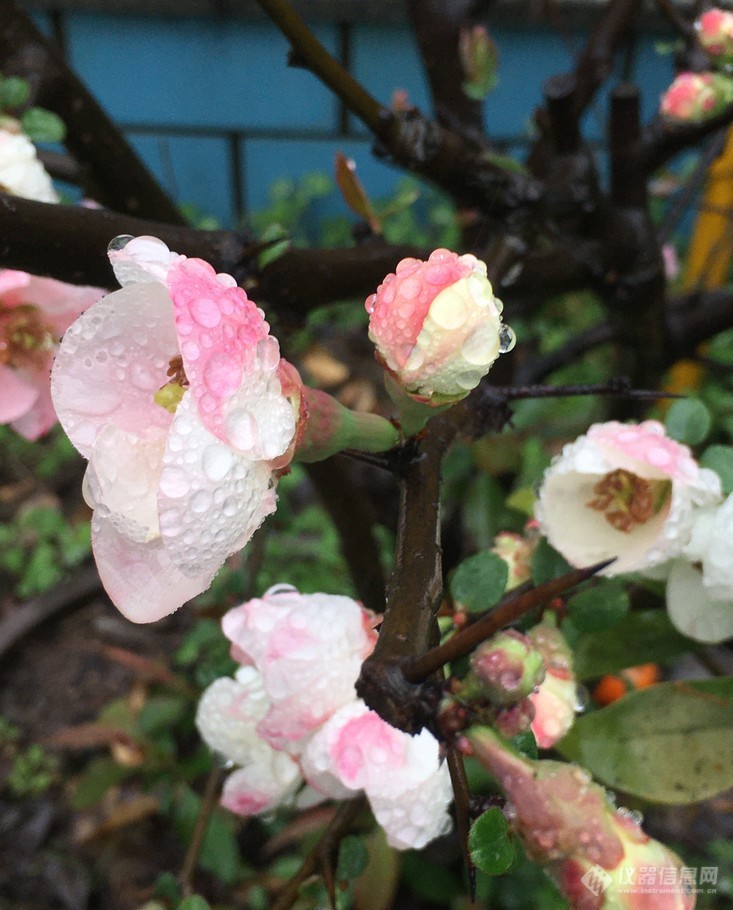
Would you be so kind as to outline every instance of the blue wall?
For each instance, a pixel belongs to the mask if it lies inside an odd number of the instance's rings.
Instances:
[[[230,226],[245,213],[265,206],[271,181],[283,176],[296,177],[312,171],[332,172],[335,151],[340,150],[356,159],[360,176],[373,198],[388,194],[402,175],[371,156],[369,139],[358,121],[345,117],[336,99],[307,71],[286,67],[287,42],[265,21],[172,18],[75,12],[62,15],[62,29],[70,63],[126,133],[140,154],[176,200],[193,204]],[[531,113],[541,100],[540,85],[551,74],[568,70],[583,38],[577,31],[564,35],[535,28],[504,28],[491,32],[500,50],[499,85],[486,103],[486,121],[491,137],[513,152],[526,144]],[[388,103],[394,88],[406,89],[412,102],[429,111],[428,94],[416,51],[406,26],[363,24],[348,27],[347,38],[352,71],[377,98]],[[672,74],[671,60],[654,52],[655,35],[638,39],[629,72],[642,86],[645,116],[651,116]],[[601,143],[604,131],[606,99],[600,98],[586,119],[586,137]],[[315,26],[317,36],[336,54],[345,36],[336,25]],[[41,12],[35,16],[46,32],[51,30],[49,17]],[[334,196],[332,211],[346,213],[345,205]]]

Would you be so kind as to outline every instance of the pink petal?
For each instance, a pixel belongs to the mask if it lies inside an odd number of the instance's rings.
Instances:
[[[63,334],[71,323],[93,304],[99,300],[107,293],[104,289],[86,286],[77,286],[48,278],[30,275],[24,289],[17,294],[21,302],[35,306],[44,313],[44,322],[50,323],[59,337]],[[21,276],[25,273],[15,273]]]
[[[169,381],[167,374],[170,360],[178,354],[177,342],[169,297],[162,284],[148,283],[132,285],[111,294],[91,306],[67,331],[60,345],[52,375],[52,394],[59,420],[77,449],[88,458],[97,432],[110,422],[132,433],[149,426],[168,427],[171,415],[154,401],[155,392]]]
[[[224,785],[221,802],[224,807],[242,816],[250,816],[271,812],[292,796],[301,779],[298,766],[294,760],[284,753],[271,751],[267,758],[258,756],[259,760],[253,762],[229,775]]]
[[[12,423],[13,429],[29,441],[35,441],[51,429],[58,421],[51,397],[50,386],[50,379],[48,375],[44,375],[41,379],[37,399],[33,406],[23,415]]]
[[[197,400],[202,419],[209,430],[222,441],[231,441],[225,424],[225,409],[230,398],[242,385],[247,369],[251,366],[257,344],[268,337],[268,327],[262,313],[230,276],[218,276],[209,264],[197,259],[180,260],[170,268],[167,281],[174,306],[176,326],[186,374]],[[279,358],[279,350],[273,352],[272,370],[276,368]]]
[[[27,375],[23,376],[6,365],[0,364],[0,423],[5,424],[19,419],[31,409],[39,397],[40,387],[36,376]]]
[[[212,435],[200,420],[193,395],[187,391],[179,404],[168,436],[159,488],[158,505],[161,536],[171,559],[185,575],[214,574],[229,555],[244,547],[267,515],[274,511],[276,499],[273,489],[273,477],[267,465],[244,457]]]
[[[95,513],[92,520],[92,542],[94,555],[101,580],[113,604],[132,622],[145,623],[156,621],[175,611],[182,605],[208,588],[215,573],[202,574],[196,577],[185,577],[173,564],[160,539],[145,543],[135,543],[115,530],[111,523]]]

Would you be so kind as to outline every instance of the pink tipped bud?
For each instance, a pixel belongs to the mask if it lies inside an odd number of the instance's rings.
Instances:
[[[522,700],[534,690],[542,680],[544,675],[544,665],[539,651],[535,649],[527,636],[513,630],[507,630],[496,635],[478,647],[471,657],[471,667],[476,681],[490,700],[499,705],[510,705]]]
[[[713,8],[704,13],[696,22],[696,26],[700,43],[707,53],[717,63],[729,63],[733,58],[733,13],[717,8]]]
[[[696,898],[686,890],[680,859],[663,845],[647,836],[628,810],[614,809],[602,787],[593,782],[587,772],[577,766],[551,761],[532,761],[517,754],[490,728],[473,726],[459,742],[460,747],[476,757],[496,779],[508,800],[506,812],[530,859],[544,866],[566,897],[572,910],[678,910],[693,910]]]
[[[531,559],[540,537],[535,534],[531,539],[514,532],[504,531],[496,535],[491,550],[506,563],[509,571],[507,580],[506,591],[512,590],[527,581],[531,579]]]
[[[715,73],[696,73],[686,72],[678,75],[662,97],[660,108],[661,114],[675,120],[685,122],[699,122],[717,114],[733,100],[733,84],[730,79]]]
[[[465,28],[461,30],[459,42],[459,52],[461,64],[466,78],[461,88],[467,96],[475,100],[482,100],[495,87],[497,80],[498,55],[496,46],[489,36],[485,26],[475,26],[471,28]]]
[[[533,628],[527,635],[542,656],[546,670],[544,679],[536,691],[529,696],[534,708],[534,717],[532,723],[532,731],[539,747],[544,749],[551,748],[568,732],[574,721],[578,700],[577,686],[572,667],[571,652],[560,631],[551,623],[543,622]]]
[[[499,355],[513,347],[514,335],[501,321],[502,304],[494,296],[492,287],[486,276],[486,265],[469,254],[461,255],[441,249],[433,252],[427,261],[405,258],[366,301],[366,308],[370,315],[369,334],[377,349],[377,356],[405,393],[414,400],[436,407],[457,402],[475,388]]]

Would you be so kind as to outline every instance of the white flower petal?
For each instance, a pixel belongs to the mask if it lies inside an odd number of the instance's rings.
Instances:
[[[268,514],[274,511],[276,502],[272,474],[267,464],[244,457],[209,432],[200,419],[194,397],[187,391],[177,408],[166,443],[158,497],[158,508],[161,536],[171,558],[184,574],[193,576],[216,572],[227,557],[244,546]]]
[[[677,560],[671,570],[666,590],[667,606],[670,619],[679,631],[696,641],[706,643],[716,643],[733,636],[733,597],[728,601],[716,601],[711,599],[703,584],[702,572],[684,560]]]

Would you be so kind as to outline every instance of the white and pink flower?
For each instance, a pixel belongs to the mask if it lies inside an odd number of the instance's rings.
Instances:
[[[38,439],[57,422],[51,398],[50,377],[52,361],[59,339],[71,323],[86,309],[104,294],[103,290],[91,287],[78,287],[50,279],[37,277],[21,271],[3,270],[0,274],[0,423],[9,424],[21,435],[31,441]]]
[[[231,639],[233,658],[246,664],[233,680],[217,680],[202,696],[196,722],[205,741],[226,759],[240,766],[225,783],[223,804],[239,814],[249,815],[272,811],[276,804],[290,802],[298,785],[304,781],[307,787],[297,796],[297,803],[318,798],[348,799],[364,791],[390,844],[399,849],[418,848],[449,830],[451,790],[447,768],[440,760],[438,741],[425,730],[415,738],[390,726],[358,699],[354,688],[361,664],[375,646],[374,616],[349,597],[321,594],[304,595],[287,586],[275,586],[264,595],[228,612],[222,621],[225,634]]]
[[[344,596],[321,594],[304,595],[286,584],[271,588],[262,598],[255,598],[229,611],[222,619],[223,631],[233,644],[232,656],[241,663],[255,666],[262,675],[271,705],[258,726],[260,734],[276,747],[297,751],[305,739],[338,709],[355,698],[354,685],[363,661],[372,651],[376,640],[375,617],[352,599]]]
[[[502,306],[486,276],[486,265],[471,254],[461,255],[439,248],[425,261],[408,258],[398,263],[395,274],[390,274],[364,304],[370,316],[369,336],[376,345],[378,358],[406,394],[419,401],[436,406],[458,401],[476,387],[501,352],[513,347],[513,334],[501,321]]]
[[[720,480],[715,473],[698,465],[687,447],[667,437],[663,426],[654,420],[635,425],[613,422],[593,425],[586,434],[565,447],[545,473],[536,505],[536,516],[549,542],[574,566],[587,566],[606,559],[616,560],[602,572],[607,575],[646,570],[679,556],[690,541],[696,509],[721,502]]]
[[[132,621],[147,622],[161,618],[207,588],[227,556],[243,547],[276,504],[274,471],[291,458],[298,405],[282,390],[279,347],[259,309],[229,275],[217,274],[206,262],[177,255],[156,238],[120,238],[110,246],[110,259],[123,288],[101,299],[66,331],[53,369],[52,394],[59,419],[74,445],[89,460],[84,493],[95,511],[92,523],[93,549],[103,583],[115,605]]]
[[[376,819],[386,832],[388,843],[398,849],[418,849],[450,830],[451,821],[447,810],[453,796],[447,767],[440,763],[439,744],[427,730],[413,737],[389,725],[359,699],[355,699],[337,711],[312,737],[301,758],[305,776],[313,788],[330,798],[343,799],[362,791],[366,794]]]
[[[0,129],[0,191],[40,202],[57,203],[59,198],[54,188],[50,177],[37,156],[36,148],[22,130],[19,123],[11,118],[4,118],[4,124]]]

